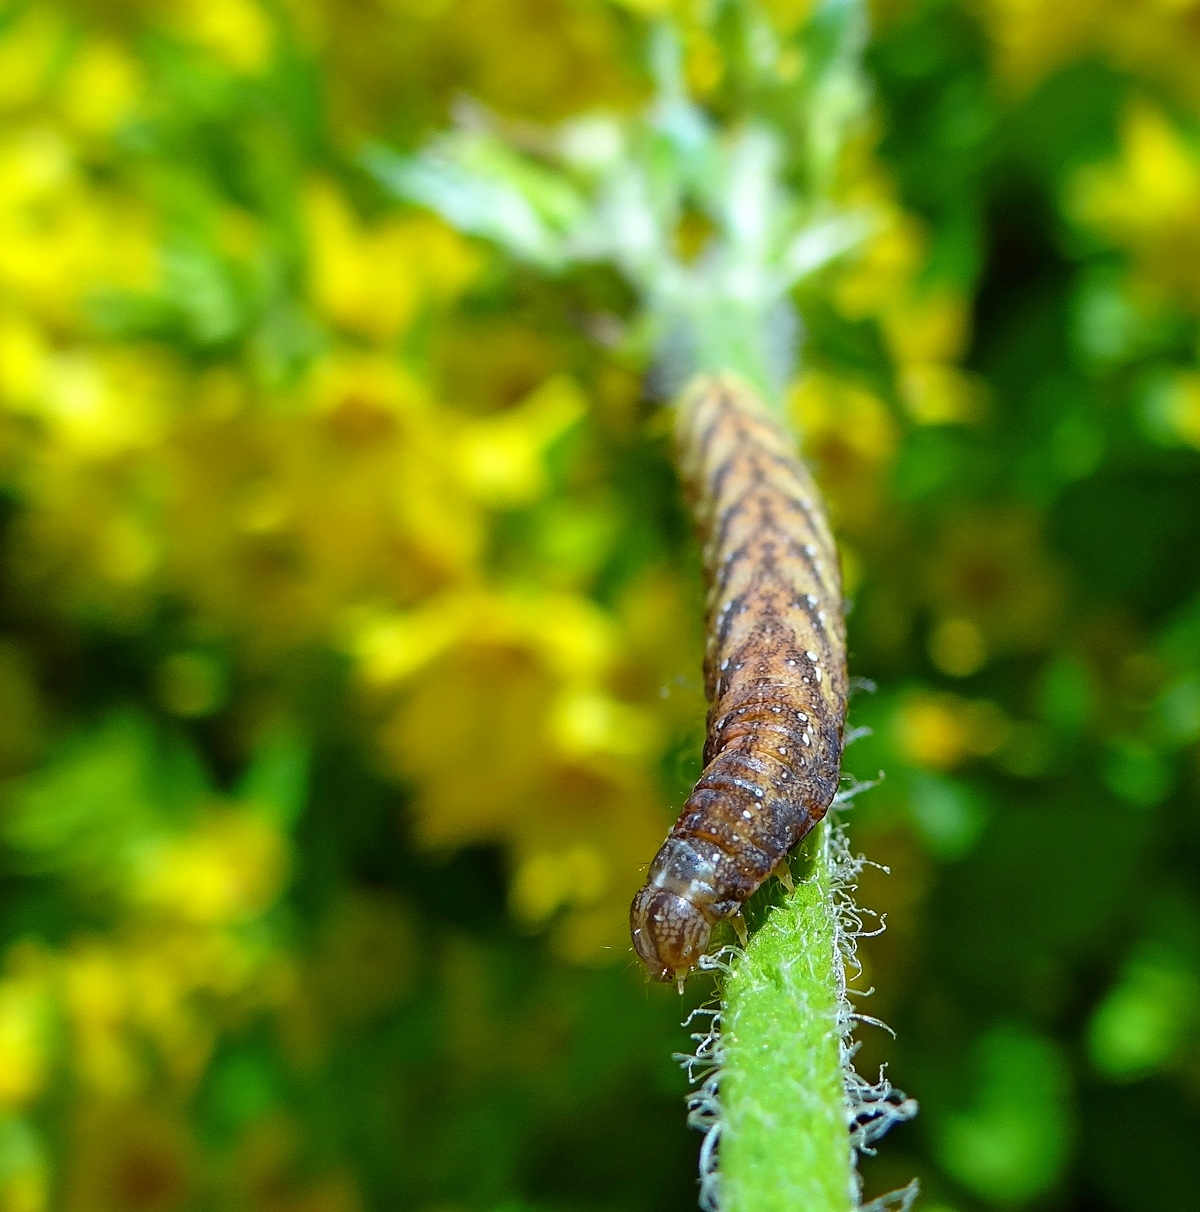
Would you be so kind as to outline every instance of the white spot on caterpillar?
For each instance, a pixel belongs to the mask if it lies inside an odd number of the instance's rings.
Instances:
[[[788,659],[786,663],[789,666],[795,666],[797,662],[793,659]]]
[[[822,678],[822,674],[819,666],[814,666],[814,674],[816,679],[819,684]]]
[[[748,810],[743,810],[742,815],[743,819],[750,820],[753,814]]]
[[[806,596],[806,601],[810,607],[816,607],[818,600],[814,595],[810,594]]]
[[[764,797],[764,793],[761,788],[755,788],[755,794],[756,798],[761,799]]]
[[[729,660],[730,659],[726,658],[719,667],[721,671],[725,671],[729,665]]]
[[[782,746],[778,748],[778,752],[782,755],[786,755],[787,749]]]
[[[772,709],[773,713],[778,714],[783,710],[778,706],[774,706]]]
[[[811,650],[807,650],[805,654],[807,658],[811,661],[816,662],[818,658],[818,654]]]
[[[805,713],[801,711],[797,711],[796,714],[799,719],[803,722],[808,722],[808,717]]]
[[[812,544],[806,544],[804,547],[805,554],[811,557],[815,556],[817,553],[817,548]]]

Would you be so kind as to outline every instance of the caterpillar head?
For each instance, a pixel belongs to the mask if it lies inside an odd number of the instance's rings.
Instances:
[[[682,982],[707,950],[712,930],[710,922],[696,905],[682,896],[653,884],[646,884],[635,897],[630,909],[630,925],[634,946],[653,980],[665,982],[675,979],[682,989]]]

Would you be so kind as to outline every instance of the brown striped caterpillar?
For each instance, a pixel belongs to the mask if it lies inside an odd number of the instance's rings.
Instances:
[[[709,704],[703,773],[650,867],[647,882],[633,900],[629,917],[634,947],[655,980],[682,982],[708,948],[714,923],[731,918],[744,940],[741,905],[775,870],[789,883],[786,856],[825,815],[838,787],[848,686],[843,611],[837,553],[817,489],[780,424],[746,382],[723,375],[701,377],[686,391],[678,406],[676,433],[680,470],[702,539],[708,594],[705,682]]]

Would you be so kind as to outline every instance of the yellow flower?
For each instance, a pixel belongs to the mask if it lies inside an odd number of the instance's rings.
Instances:
[[[560,753],[567,758],[582,758],[592,755],[606,754],[619,758],[632,758],[642,756],[653,749],[656,737],[653,718],[641,709],[625,704],[600,691],[575,690],[562,695],[555,707],[550,722],[551,734]]]
[[[1153,402],[1153,421],[1157,430],[1168,438],[1200,449],[1200,373],[1193,371],[1179,371],[1170,378]]]
[[[956,362],[966,351],[970,319],[967,300],[961,293],[942,287],[908,299],[885,314],[884,329],[893,356],[900,362]]]
[[[916,220],[902,213],[893,202],[873,200],[877,211],[875,233],[848,262],[847,267],[835,277],[831,295],[838,308],[851,320],[882,314],[896,307],[898,298],[903,296],[925,261],[927,239],[923,229]]]
[[[1049,72],[1087,51],[1093,42],[1105,0],[1075,0],[1071,3],[1057,3],[1053,0],[976,0],[992,43],[997,75],[1009,88],[1019,92],[1031,88]]]
[[[50,5],[31,5],[10,26],[7,22],[0,40],[0,112],[15,110],[29,105],[40,97],[50,82],[56,59],[62,51],[67,33],[60,15],[51,11]]]
[[[42,392],[48,371],[50,348],[45,332],[28,317],[19,313],[9,313],[0,318],[0,405],[17,412],[29,410],[36,404]]]
[[[948,618],[938,622],[931,632],[928,646],[931,659],[938,669],[952,676],[965,677],[977,672],[986,663],[987,655],[986,642],[978,626],[968,619]]]
[[[86,136],[107,136],[132,114],[142,83],[138,64],[120,44],[110,39],[97,38],[88,41],[76,55],[58,92],[59,104],[66,122],[72,130]]]
[[[494,508],[510,508],[531,503],[546,492],[548,485],[544,464],[546,449],[582,417],[588,405],[575,381],[562,374],[549,380],[517,406],[499,415],[468,424],[460,432],[453,455],[465,486],[474,497]]]
[[[169,22],[180,35],[213,54],[229,68],[241,73],[258,73],[266,67],[273,49],[273,31],[267,15],[254,0],[172,0]]]
[[[163,439],[174,383],[164,362],[143,352],[123,351],[96,356],[89,352],[79,351],[51,357],[45,363],[36,411],[53,430],[51,439],[61,454],[87,461],[109,459],[128,451],[157,445]]]
[[[155,263],[145,208],[140,202],[118,196],[113,190],[87,183],[78,170],[72,148],[59,131],[39,123],[29,123],[0,135],[0,290],[58,328],[78,328],[81,301],[104,284],[146,287],[153,278]]]
[[[46,1080],[49,1058],[49,1021],[51,1005],[47,976],[37,964],[33,971],[15,973],[0,980],[0,1109],[11,1110],[26,1105],[42,1091]]]
[[[983,416],[987,390],[982,381],[950,365],[930,362],[916,362],[899,368],[899,384],[905,406],[912,419],[922,424],[973,423]]]
[[[882,473],[892,460],[899,437],[899,428],[890,410],[874,393],[859,383],[820,372],[811,372],[801,377],[792,387],[788,401],[807,456],[811,460],[837,524],[854,534],[872,527],[882,502]]]
[[[474,596],[457,594],[435,595],[413,610],[401,612],[365,609],[354,613],[347,625],[347,647],[354,659],[360,678],[369,688],[380,688],[403,680],[441,655],[465,635],[484,607]]]
[[[525,858],[515,873],[510,890],[510,900],[515,916],[520,920],[533,925],[540,924],[564,905],[574,903],[586,905],[597,900],[604,891],[609,879],[609,870],[603,854],[593,846],[577,843],[560,852],[540,850]]]
[[[123,1094],[136,1087],[141,1079],[141,1067],[125,1034],[128,1012],[127,974],[116,955],[107,947],[95,940],[78,943],[64,958],[64,1004],[72,1028],[75,1071],[86,1086],[109,1095]]]
[[[452,299],[467,286],[476,273],[479,258],[460,237],[428,215],[387,219],[370,227],[360,224],[343,198],[328,181],[316,181],[306,190],[305,207],[309,238],[309,288],[314,307],[336,327],[379,341],[389,341],[405,330],[425,302]]]
[[[1130,252],[1141,287],[1154,293],[1176,296],[1193,308],[1200,307],[1200,234],[1194,219],[1200,204],[1200,153],[1159,110],[1142,101],[1130,107],[1122,124],[1120,157],[1117,163],[1092,167],[1078,174],[1068,200],[1071,211],[1080,222],[1095,229]]]
[[[243,921],[262,913],[276,899],[287,871],[287,846],[277,827],[264,817],[250,810],[212,810],[195,830],[154,847],[142,858],[134,896],[146,905],[191,922],[213,924]]]
[[[970,757],[993,754],[1003,746],[1010,732],[1010,725],[1002,710],[988,701],[967,701],[956,695],[921,692],[909,696],[901,705],[894,722],[894,733],[901,752],[913,764],[935,770],[951,770]]]

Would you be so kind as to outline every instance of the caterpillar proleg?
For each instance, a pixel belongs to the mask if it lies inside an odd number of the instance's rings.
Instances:
[[[706,375],[695,380],[677,404],[676,437],[680,472],[701,536],[708,589],[705,682],[709,704],[703,773],[650,866],[647,882],[632,900],[630,923],[634,947],[655,980],[682,982],[708,949],[713,925],[725,918],[740,924],[741,906],[777,868],[784,872],[787,855],[825,815],[838,787],[848,686],[844,620],[837,553],[818,491],[783,427],[748,384],[729,375]]]

